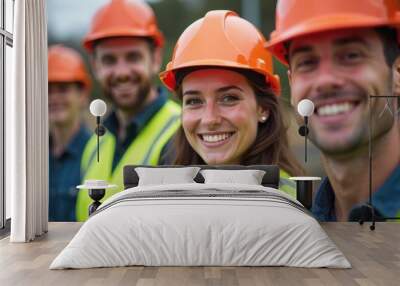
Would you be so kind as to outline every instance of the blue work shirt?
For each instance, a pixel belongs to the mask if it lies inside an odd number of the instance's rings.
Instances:
[[[399,216],[400,208],[400,163],[387,179],[383,185],[375,192],[372,195],[372,205],[374,206],[377,217],[394,217]],[[321,184],[316,194],[312,209],[313,216],[320,221],[337,221],[335,210],[335,195],[328,178],[325,178]],[[356,221],[360,219],[359,215],[361,212],[360,208],[366,203],[355,205],[350,212],[349,220]]]
[[[125,138],[122,139],[118,137],[119,123],[115,110],[111,112],[109,116],[105,119],[103,125],[114,135],[116,139],[116,143],[115,150],[112,167],[113,171],[117,165],[132,142],[136,137],[139,133],[159,110],[167,103],[168,98],[165,90],[160,88],[158,91],[158,95],[156,99],[148,105],[144,107],[141,111],[134,116],[126,127],[126,131]],[[170,149],[171,141],[165,145],[161,152],[161,157],[166,158],[166,152]],[[160,162],[161,165],[166,163]]]
[[[49,151],[49,221],[76,221],[75,216],[75,206],[77,195],[77,191],[76,186],[82,182],[80,166],[81,166],[81,157],[85,146],[92,134],[88,128],[81,123],[80,129],[71,140],[62,154],[58,157],[56,157]],[[51,137],[50,139],[50,147],[51,145]]]

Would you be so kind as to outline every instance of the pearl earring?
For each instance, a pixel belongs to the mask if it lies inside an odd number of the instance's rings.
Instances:
[[[266,121],[267,119],[267,117],[266,116],[262,116],[260,119],[260,120],[262,123]]]

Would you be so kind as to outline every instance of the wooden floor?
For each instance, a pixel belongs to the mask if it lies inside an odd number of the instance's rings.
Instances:
[[[8,237],[0,241],[0,286],[35,285],[53,285],[57,286],[66,285],[70,286],[81,285],[132,285],[143,286],[164,285],[168,286],[191,285],[225,285],[229,286],[240,285],[350,285],[400,285],[400,223],[378,223],[375,231],[369,231],[368,224],[360,226],[356,223],[323,223],[323,227],[331,238],[344,253],[354,267],[348,270],[328,269],[312,269],[281,267],[131,267],[76,270],[48,270],[49,265],[58,253],[63,249],[82,224],[76,223],[50,223],[48,234],[32,243],[23,244],[9,243]]]

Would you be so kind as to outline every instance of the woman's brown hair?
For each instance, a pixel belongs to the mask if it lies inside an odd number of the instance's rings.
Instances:
[[[252,147],[244,154],[240,163],[243,165],[266,164],[275,164],[285,171],[294,176],[304,174],[304,170],[298,162],[288,146],[287,130],[282,117],[282,112],[280,102],[269,86],[265,82],[264,76],[251,70],[237,69],[231,69],[241,74],[248,80],[248,82],[255,92],[257,103],[269,111],[269,116],[266,122],[258,124],[257,135]],[[191,165],[206,164],[191,146],[187,140],[182,125],[176,133],[174,140],[176,156],[174,163],[180,165]],[[178,86],[176,94],[181,101],[182,99],[182,91],[181,84],[183,77],[194,70],[191,69],[177,74]]]

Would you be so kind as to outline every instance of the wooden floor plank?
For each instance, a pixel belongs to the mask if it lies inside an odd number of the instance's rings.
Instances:
[[[52,271],[48,269],[51,262],[66,245],[82,225],[78,223],[50,223],[49,233],[31,243],[9,243],[7,238],[0,241],[0,286],[37,285],[52,285],[61,286],[86,285],[125,285],[148,286],[179,286],[183,285],[206,286],[227,285],[231,286],[302,285],[308,286],[333,285],[391,286],[400,285],[398,277],[400,270],[400,223],[378,223],[375,232],[370,231],[368,224],[361,226],[356,223],[327,223],[321,224],[329,236],[343,252],[352,264],[353,269],[316,269],[281,267],[127,267]]]

